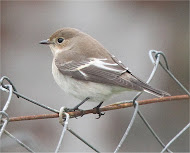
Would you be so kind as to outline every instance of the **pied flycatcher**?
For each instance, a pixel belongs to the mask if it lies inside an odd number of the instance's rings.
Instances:
[[[121,61],[117,59],[114,55],[110,54],[99,42],[87,34],[73,28],[64,28],[55,32],[49,39],[41,41],[40,44],[49,45],[53,54],[52,70],[53,76],[57,84],[66,92],[83,101],[78,105],[74,107],[75,111],[81,104],[88,100],[90,101],[101,102],[97,107],[98,109],[102,103],[113,95],[126,91],[133,90],[140,91],[144,91],[160,97],[165,96],[169,96],[169,94],[163,91],[153,88],[132,74],[127,67],[124,66]],[[98,114],[101,116],[101,113]]]

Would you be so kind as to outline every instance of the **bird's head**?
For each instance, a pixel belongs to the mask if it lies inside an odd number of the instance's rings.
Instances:
[[[61,29],[52,34],[49,39],[41,41],[40,40],[40,44],[49,45],[49,48],[50,46],[52,52],[54,55],[58,52],[62,51],[67,50],[72,47],[72,46],[74,39],[76,39],[80,32],[79,30],[72,28],[65,28]]]

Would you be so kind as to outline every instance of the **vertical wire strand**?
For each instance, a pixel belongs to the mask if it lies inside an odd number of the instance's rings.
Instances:
[[[164,56],[163,52],[154,50],[150,50],[149,53],[150,60],[151,60],[154,66],[154,67],[146,83],[149,83],[152,79],[157,69],[159,64],[160,64],[160,55],[162,55],[165,61],[165,62],[167,69],[169,69],[167,61],[165,55]],[[165,147],[164,143],[162,141],[155,132],[150,125],[146,120],[145,118],[140,111],[141,110],[136,111],[138,112],[138,114],[142,120],[148,128],[153,135],[163,148]],[[133,100],[134,101],[144,92],[139,92],[135,97]],[[156,55],[156,62],[153,57],[153,53],[157,54]],[[165,149],[169,152],[173,152],[171,150],[167,149]],[[127,136],[128,135],[125,135],[125,140]],[[124,137],[123,138],[124,140]]]
[[[130,130],[133,124],[137,114],[138,110],[138,104],[135,100],[134,104],[135,102],[135,109],[131,120],[123,136],[115,150],[114,153],[117,153],[121,146],[124,142],[126,138],[127,137]]]
[[[62,123],[63,128],[59,141],[55,151],[55,153],[58,153],[59,150],[63,140],[64,135],[67,129],[69,118],[70,117],[68,113],[64,112],[63,112],[66,116],[66,118],[63,124]]]
[[[9,106],[9,105],[11,101],[13,90],[12,86],[10,85],[5,85],[7,86],[9,90],[9,94],[6,104],[4,106],[2,111],[4,111],[5,112]]]
[[[5,130],[5,126],[6,127],[8,123],[8,119],[6,119],[5,121],[4,119],[2,126],[1,124],[0,133],[0,139]]]
[[[130,122],[130,123],[127,128],[123,136],[115,150],[114,153],[118,152],[118,150],[119,150],[121,146],[124,142],[127,137],[130,130],[132,126],[132,125],[134,122],[136,115],[139,110],[138,109],[137,110],[135,106],[139,104],[136,102],[137,98],[144,92],[138,92],[140,93],[136,93],[138,94],[134,97],[133,102],[135,109],[134,114],[133,112],[133,116]],[[159,61],[159,57],[156,61],[156,63],[153,58],[151,58],[151,60],[154,65],[153,69],[147,82],[149,82],[151,80],[155,73],[157,69]],[[149,51],[149,56],[151,57],[153,56],[152,55]],[[153,52],[152,50],[151,52]],[[143,120],[145,120],[144,118]]]
[[[181,83],[172,73],[169,69],[165,55],[161,52],[162,53],[156,53],[155,57],[156,56],[159,54],[161,54],[164,59],[165,65],[165,67],[160,61],[159,63],[161,66],[168,74],[182,89],[190,96],[190,93]],[[190,123],[188,123],[187,126],[184,127],[173,139],[169,141],[169,142],[164,148],[161,152],[162,153],[166,150],[167,150],[170,145],[181,135],[184,134],[182,133],[186,131],[184,130],[186,130],[190,127]]]
[[[1,126],[0,133],[0,139],[8,123],[9,119],[9,117],[7,113],[5,112],[9,106],[9,105],[11,101],[13,89],[11,85],[7,85],[7,86],[9,89],[9,95],[5,105],[4,106],[2,110],[1,112],[0,110],[0,122],[4,121],[3,122],[3,125]],[[6,118],[2,120],[3,114]]]
[[[161,53],[163,57],[164,54],[161,51],[151,50],[149,52],[149,57],[152,62],[154,66],[154,67],[151,74],[146,83],[150,83],[150,82],[152,79],[157,69],[160,62],[160,55]],[[153,135],[163,148],[165,147],[164,143],[162,141],[158,136],[156,133],[145,118],[142,114],[140,110],[138,110],[138,114],[142,120],[148,128]],[[156,57],[156,62],[153,57],[153,53],[157,54]],[[168,69],[169,69],[166,58],[165,57],[164,55],[165,62]],[[142,93],[142,92],[138,94],[137,94],[135,98],[136,100]],[[171,150],[167,149],[168,152],[172,152]]]

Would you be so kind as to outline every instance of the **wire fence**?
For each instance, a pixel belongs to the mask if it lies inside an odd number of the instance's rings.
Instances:
[[[30,152],[36,152],[18,139],[6,130],[6,127],[9,122],[14,121],[30,119],[48,118],[55,117],[59,117],[59,121],[63,128],[60,137],[59,141],[55,150],[55,153],[59,152],[59,150],[61,146],[65,132],[69,132],[86,145],[96,152],[100,152],[100,151],[90,144],[79,135],[75,132],[69,127],[69,119],[81,115],[81,111],[71,112],[65,112],[65,108],[63,107],[59,110],[54,109],[47,106],[29,98],[19,93],[11,81],[8,77],[5,76],[0,79],[0,90],[7,93],[8,97],[6,102],[3,108],[0,112],[0,137],[4,134],[5,134],[14,140],[20,145]],[[162,153],[166,151],[168,152],[172,152],[169,148],[170,145],[177,139],[190,127],[190,122],[166,144],[163,143],[163,142],[153,129],[146,119],[145,118],[142,113],[139,109],[140,101],[136,100],[141,96],[142,92],[139,92],[132,100],[119,103],[116,104],[116,108],[112,107],[115,104],[112,104],[107,107],[105,107],[101,108],[101,111],[105,111],[110,110],[124,108],[130,104],[130,106],[134,105],[134,112],[130,122],[124,134],[119,143],[115,149],[114,153],[117,153],[124,142],[127,138],[130,131],[137,116],[139,116],[150,131],[157,141],[162,147],[163,148],[160,152]],[[22,98],[26,100],[27,101],[39,106],[52,112],[56,114],[53,115],[43,115],[24,117],[10,118],[8,114],[6,112],[8,108],[12,98],[13,94],[15,94],[18,98]],[[182,88],[187,95],[171,97],[166,97],[165,101],[168,100],[185,99],[189,99],[190,93],[175,77],[169,69],[168,63],[166,58],[163,52],[161,51],[150,50],[149,53],[150,60],[151,60],[154,66],[149,78],[147,81],[148,84],[152,79],[159,65],[163,68],[168,75]],[[83,112],[84,114],[93,113],[98,113],[94,110]],[[164,62],[163,64],[161,61],[161,57],[163,58]],[[159,101],[157,98],[155,102]],[[162,101],[165,99],[161,99],[163,100],[159,100]]]

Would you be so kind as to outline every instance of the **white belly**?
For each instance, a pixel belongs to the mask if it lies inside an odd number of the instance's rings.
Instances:
[[[104,101],[109,98],[114,94],[116,94],[126,90],[126,88],[111,86],[97,83],[85,81],[79,81],[75,79],[70,77],[71,76],[66,76],[62,75],[60,71],[59,71],[53,61],[52,66],[52,72],[55,80],[58,85],[67,93],[72,95],[77,98],[81,100],[83,100],[88,97],[90,98],[89,101],[100,102]]]

